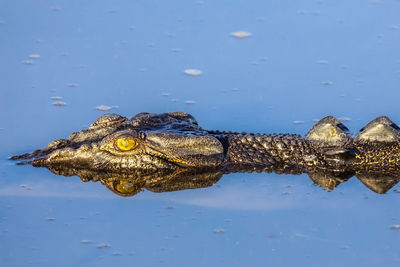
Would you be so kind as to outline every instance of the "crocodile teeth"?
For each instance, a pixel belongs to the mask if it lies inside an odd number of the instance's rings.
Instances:
[[[356,141],[361,142],[396,142],[400,140],[400,128],[387,117],[386,116],[382,116],[373,120],[361,129],[359,134],[355,138]]]
[[[342,146],[348,142],[349,138],[347,134],[349,129],[345,126],[334,117],[332,116],[327,116],[316,123],[310,130],[306,136],[305,139],[315,145],[322,147],[335,147]]]

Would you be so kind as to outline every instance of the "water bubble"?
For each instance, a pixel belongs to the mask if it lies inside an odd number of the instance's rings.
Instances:
[[[187,69],[185,71],[184,69],[184,73],[187,75],[192,76],[200,76],[202,73],[202,71],[198,69]]]
[[[247,38],[253,35],[249,32],[243,31],[235,31],[237,32],[233,32],[230,34],[232,37],[239,38]]]
[[[111,107],[103,105],[99,105],[101,106],[97,106],[96,109],[102,111],[108,111],[112,108]]]

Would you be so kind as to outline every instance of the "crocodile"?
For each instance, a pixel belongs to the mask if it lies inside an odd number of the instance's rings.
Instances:
[[[129,119],[118,114],[104,114],[86,129],[73,133],[66,139],[59,139],[50,143],[43,149],[10,158],[12,160],[19,160],[21,164],[29,164],[39,167],[47,167],[57,165],[65,165],[80,169],[129,171],[135,169],[174,169],[178,168],[207,169],[217,168],[232,171],[246,168],[258,168],[272,166],[291,166],[300,170],[322,169],[355,171],[400,170],[400,128],[387,117],[378,117],[361,129],[359,134],[351,136],[347,127],[334,117],[328,116],[317,122],[304,137],[296,134],[257,134],[207,130],[203,129],[192,115],[182,112],[171,112],[162,114],[140,113]]]
[[[55,173],[68,176],[75,175],[86,177],[90,172],[92,176],[127,176],[148,177],[140,180],[158,181],[164,177],[176,177],[176,172],[181,177],[188,177],[187,173],[214,173],[216,176],[233,172],[268,172],[298,174],[307,173],[313,181],[325,181],[325,187],[331,188],[355,175],[362,181],[371,181],[370,177],[379,177],[378,181],[388,180],[391,185],[397,183],[400,176],[400,128],[386,116],[379,117],[366,124],[357,135],[350,134],[348,128],[332,116],[327,116],[316,123],[305,136],[294,134],[257,134],[210,130],[203,129],[192,115],[182,112],[171,112],[159,114],[140,113],[129,119],[117,114],[105,114],[100,117],[86,129],[73,133],[66,139],[59,139],[49,143],[45,148],[9,158],[21,164],[30,164],[36,167],[46,167]],[[386,190],[375,189],[382,193]],[[320,177],[331,177],[324,180]]]
[[[231,173],[222,169],[204,169],[200,170],[184,168],[151,170],[135,169],[129,172],[107,171],[84,169],[78,169],[67,166],[59,165],[54,166],[50,166],[49,170],[55,174],[69,177],[72,176],[78,176],[82,182],[99,182],[117,195],[124,197],[131,197],[145,190],[157,193],[211,187],[221,179],[224,174]],[[331,191],[354,176],[369,189],[374,192],[380,194],[384,194],[388,191],[400,181],[400,173],[391,171],[387,172],[359,172],[357,173],[345,171],[334,171],[325,169],[307,173],[313,184],[321,187],[326,191]],[[301,170],[288,166],[282,166],[272,165],[270,166],[265,166],[260,169],[236,169],[235,172],[243,172],[254,171],[281,174],[299,175],[303,173]]]

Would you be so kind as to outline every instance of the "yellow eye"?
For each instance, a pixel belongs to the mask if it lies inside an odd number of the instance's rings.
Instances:
[[[123,180],[119,182],[115,187],[116,190],[121,193],[129,193],[133,192],[136,188],[135,187],[132,183],[128,181]]]
[[[122,151],[128,151],[134,149],[136,146],[137,145],[135,140],[130,138],[120,138],[116,140],[116,146]]]

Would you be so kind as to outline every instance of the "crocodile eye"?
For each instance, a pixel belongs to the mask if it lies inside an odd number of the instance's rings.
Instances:
[[[115,144],[117,148],[121,151],[128,151],[134,149],[137,145],[136,141],[135,140],[131,138],[124,137],[116,140]]]

